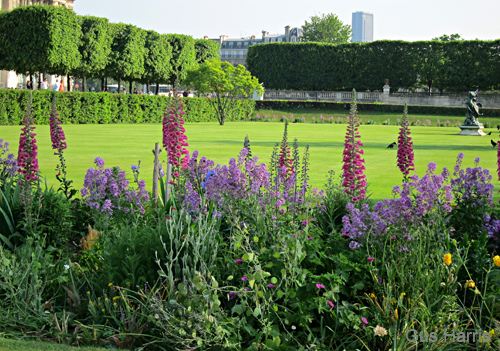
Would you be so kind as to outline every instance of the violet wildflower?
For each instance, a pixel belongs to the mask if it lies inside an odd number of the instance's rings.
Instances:
[[[372,262],[376,259],[373,257],[368,257],[368,259],[367,257],[368,261]]]
[[[9,143],[4,141],[3,139],[0,139],[0,189],[3,189],[3,186],[7,183],[7,179],[14,177],[17,171],[17,160],[13,154],[9,152]],[[2,157],[7,153],[7,157]]]
[[[402,118],[400,131],[398,139],[397,164],[400,170],[403,174],[404,181],[406,182],[410,171],[414,170],[414,158],[412,138],[410,136],[410,130],[409,125],[410,125],[407,114],[408,114],[408,108],[405,102],[404,110]]]
[[[318,283],[317,285],[316,283],[316,287],[319,289],[323,289],[326,287],[323,285]]]
[[[237,259],[236,258],[235,263],[240,263],[244,261],[241,259]]]
[[[359,147],[363,145],[359,139],[360,135],[358,129],[360,125],[358,119],[357,113],[356,92],[353,88],[351,107],[350,113],[348,119],[348,123],[344,146],[343,159],[343,185],[346,193],[352,195],[352,201],[355,202],[366,197],[366,177],[363,171],[365,170],[364,161],[361,157],[364,153]]]
[[[247,281],[248,279],[249,278],[245,276],[240,279],[243,281]]]
[[[327,301],[330,306],[333,307],[335,306],[333,302],[329,301]]]
[[[277,286],[273,284],[268,284],[268,287],[270,288],[274,288]]]
[[[237,294],[236,292],[232,292],[232,290],[229,294],[229,300],[235,299],[234,298]]]

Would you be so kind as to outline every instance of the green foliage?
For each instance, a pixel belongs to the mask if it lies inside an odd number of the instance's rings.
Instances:
[[[12,70],[21,73],[46,71],[55,74],[66,74],[70,71],[80,66],[81,55],[78,48],[82,34],[79,22],[75,13],[66,7],[46,6],[21,6],[3,14],[0,18],[0,33],[6,33],[0,37],[0,45],[3,53],[0,68]],[[8,35],[7,33],[16,33],[16,35]]]
[[[178,34],[167,34],[167,40],[172,48],[171,69],[172,69],[170,77],[168,81],[169,85],[175,86],[178,82],[182,82],[185,78],[188,70],[193,68],[196,64],[196,56],[195,43],[194,39],[190,36]]]
[[[62,192],[57,192],[55,189],[46,187],[41,196],[41,205],[39,217],[39,230],[45,238],[46,244],[53,247],[60,248],[69,243],[71,239],[76,239],[77,235],[72,235],[73,219],[71,205]]]
[[[141,80],[143,83],[166,83],[170,75],[171,71],[172,48],[169,43],[167,35],[157,33],[153,31],[147,31],[146,42],[146,46],[148,53],[145,59],[145,71]]]
[[[248,51],[247,62],[248,69],[269,89],[293,90],[323,90],[327,91],[350,90],[354,88],[358,91],[380,91],[386,78],[389,80],[392,91],[400,89],[413,89],[417,87],[428,85],[449,91],[462,91],[475,90],[486,91],[498,89],[500,85],[500,54],[500,40],[490,41],[422,41],[418,42],[388,41],[384,40],[366,43],[353,43],[340,45],[319,43],[276,43],[250,46]]]
[[[80,67],[72,71],[72,74],[91,77],[100,76],[110,60],[112,39],[111,30],[111,26],[106,18],[102,18],[90,16],[78,16],[82,32],[82,40],[80,44],[79,49],[82,59]],[[86,87],[81,87],[84,92]]]
[[[319,42],[337,44],[344,44],[350,42],[352,33],[352,29],[350,25],[345,24],[339,20],[338,16],[332,13],[326,14],[322,13],[321,16],[311,16],[310,22],[306,21],[302,27],[303,31],[303,36],[301,40],[311,42]]]
[[[97,93],[89,92],[57,92],[56,108],[60,121],[64,124],[127,123],[160,123],[166,110],[169,106],[169,98],[165,96],[152,96],[146,95]],[[0,94],[0,125],[18,125],[22,123],[29,93],[25,90],[9,90],[1,89]],[[216,111],[207,98],[189,98],[184,100],[186,114],[183,119],[188,122],[201,122],[218,121],[218,116]],[[33,93],[32,116],[35,124],[49,124],[51,104],[53,92],[40,90]],[[254,111],[256,101],[249,99],[233,99],[233,104],[227,111],[227,121],[233,121],[248,120]]]
[[[227,62],[222,62],[219,60],[211,60],[201,64],[195,69],[188,71],[186,78],[183,83],[186,85],[191,86],[200,93],[205,94],[210,94],[213,96],[207,99],[208,103],[213,107],[216,112],[219,124],[223,125],[228,115],[229,111],[233,110],[238,100],[236,98],[239,96],[247,97],[255,92],[262,94],[263,90],[257,79],[251,75],[243,65],[234,66]]]
[[[208,60],[219,58],[220,44],[212,40],[204,39],[195,39],[196,61],[198,63],[203,63]]]
[[[122,78],[133,80],[141,78],[144,72],[144,63],[147,52],[146,43],[146,31],[129,24],[117,23],[119,24],[111,24],[111,31],[113,39],[111,46],[111,52],[110,59],[106,68],[107,75],[116,79],[120,82]]]

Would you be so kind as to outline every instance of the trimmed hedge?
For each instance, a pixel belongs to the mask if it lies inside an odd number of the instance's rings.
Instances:
[[[335,111],[350,110],[350,103],[344,102],[307,101],[279,100],[258,100],[256,103],[256,109],[318,109]],[[412,114],[441,115],[448,115],[465,116],[466,112],[466,107],[460,107],[434,106],[408,105],[408,112]],[[403,109],[403,105],[386,104],[376,103],[359,103],[358,101],[357,106],[358,111],[369,111],[402,113]],[[500,117],[500,108],[481,108],[480,111],[485,117]]]
[[[60,119],[63,124],[124,123],[160,123],[167,109],[170,105],[170,98],[165,96],[151,96],[147,95],[99,93],[89,92],[55,92],[57,96],[56,108]],[[0,125],[20,125],[24,118],[29,94],[29,90],[16,90],[0,89]],[[217,121],[215,112],[205,98],[183,98],[186,122],[206,122]],[[35,124],[48,124],[49,122],[53,91],[41,90],[34,90],[33,94],[32,107],[32,115]],[[228,115],[228,121],[246,120],[253,114],[255,106],[254,100],[239,100],[235,107]]]

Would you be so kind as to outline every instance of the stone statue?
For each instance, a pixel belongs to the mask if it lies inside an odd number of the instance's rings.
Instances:
[[[478,120],[478,117],[483,114],[479,114],[479,108],[480,104],[477,103],[476,99],[477,95],[477,91],[472,93],[472,91],[468,93],[467,110],[466,119],[463,125],[466,126],[479,126],[480,124]]]

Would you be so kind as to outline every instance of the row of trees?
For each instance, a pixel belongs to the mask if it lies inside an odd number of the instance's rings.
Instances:
[[[110,77],[118,80],[119,90],[123,80],[140,82],[148,85],[153,83],[174,85],[185,78],[186,72],[208,59],[217,57],[221,46],[214,41],[202,39],[196,40],[190,36],[175,34],[160,34],[154,31],[141,29],[130,24],[116,23],[109,23],[108,19],[90,16],[79,16],[67,8],[63,7],[35,5],[20,7],[8,12],[0,12],[0,69],[11,70],[19,74],[33,74],[40,71],[45,74],[68,75],[81,77],[84,92],[86,77],[99,78]]]
[[[251,46],[248,51],[247,66],[251,73],[264,83],[265,87],[270,89],[317,90],[350,90],[354,88],[359,91],[368,90],[381,90],[385,80],[389,79],[391,90],[395,91],[400,88],[409,89],[426,86],[430,89],[437,88],[441,91],[446,90],[450,91],[485,90],[500,89],[500,41],[433,40],[416,42],[394,41],[378,41],[367,43],[351,43],[339,45],[319,43],[276,43]]]

